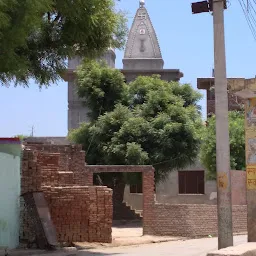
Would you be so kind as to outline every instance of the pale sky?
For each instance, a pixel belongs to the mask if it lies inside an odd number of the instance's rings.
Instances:
[[[176,69],[180,69],[184,76],[181,81],[183,83],[190,83],[196,89],[196,79],[199,77],[210,77],[212,73],[213,63],[213,33],[212,16],[208,13],[192,15],[191,10],[191,6],[192,0],[145,0],[148,11],[157,34],[165,63],[165,68]],[[60,81],[59,83],[48,88],[40,91],[36,85],[31,82],[30,88],[14,87],[6,88],[0,86],[0,105],[2,112],[0,127],[0,137],[11,137],[18,134],[30,135],[32,126],[34,126],[34,136],[67,136],[67,82]],[[256,42],[253,37],[240,6],[238,0],[230,0],[231,5],[225,13],[226,50],[227,64],[227,71],[228,77],[238,77],[253,78],[256,74],[255,66],[256,54]],[[118,7],[129,12],[129,28],[139,4],[139,0],[122,0]],[[123,51],[116,51],[117,55],[116,68],[122,68]],[[205,116],[206,99],[204,98],[200,103],[203,109],[203,116]],[[251,14],[256,18],[256,13]],[[256,11],[256,3],[254,7]]]

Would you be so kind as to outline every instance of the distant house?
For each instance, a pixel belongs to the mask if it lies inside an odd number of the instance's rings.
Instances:
[[[214,82],[214,78],[198,78],[197,81],[197,88],[201,90],[205,90],[206,91],[207,109],[207,117],[208,117],[215,113],[215,101]],[[228,81],[228,88],[231,88],[228,92],[228,101],[229,111],[234,110],[241,110],[241,106],[243,105],[243,100],[237,96],[236,96],[234,92],[232,92],[232,86],[244,80],[244,78],[229,78]]]
[[[66,137],[53,137],[49,136],[51,137],[28,137],[24,139],[24,142],[30,144],[44,144],[61,145],[69,145],[70,143]]]

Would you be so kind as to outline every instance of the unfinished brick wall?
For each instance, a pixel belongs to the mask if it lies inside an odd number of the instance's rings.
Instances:
[[[217,235],[217,205],[195,204],[179,204],[175,205],[167,204],[158,204],[155,202],[154,185],[154,168],[150,166],[145,166],[143,167],[138,167],[137,171],[142,171],[143,175],[143,234],[146,235],[172,236],[195,237],[199,237],[211,235]],[[233,208],[233,229],[234,233],[247,232],[247,209],[246,205],[235,205]],[[241,180],[240,175],[244,176],[244,173],[240,172],[234,175],[234,179]]]
[[[98,187],[86,186],[92,183],[84,169],[84,153],[79,146],[63,146],[41,145],[29,145],[23,152],[23,160],[21,172],[21,187],[22,193],[40,191],[44,192],[52,215],[52,219],[56,227],[59,241],[64,242],[79,241],[102,242],[111,242],[112,238],[111,232],[112,224],[112,190],[105,187]],[[21,239],[30,239],[34,237],[33,230],[33,225],[30,220],[23,201],[22,200],[21,217]],[[59,153],[51,153],[56,151]]]
[[[31,146],[24,150],[22,170],[22,192],[33,191],[43,191],[46,195],[52,215],[53,221],[56,226],[60,241],[66,242],[83,240],[93,242],[111,242],[112,210],[112,194],[110,189],[93,187],[93,173],[110,172],[141,172],[143,175],[143,235],[161,235],[197,237],[217,234],[217,212],[216,205],[179,205],[155,204],[154,185],[154,170],[152,166],[84,166],[84,152],[80,152],[81,148],[71,149],[63,146],[39,145]],[[246,211],[246,205],[233,206],[233,217],[234,233],[243,232],[247,230]],[[23,233],[28,234],[29,230],[29,225],[28,220],[24,214],[23,229]]]
[[[241,98],[235,96],[234,94],[228,93],[228,107],[229,111],[236,110],[241,110],[241,106],[243,106],[244,102],[245,101]],[[215,104],[214,91],[212,91],[208,89],[207,92],[207,115],[215,113]]]
[[[85,172],[85,153],[82,149],[82,145],[58,145],[38,144],[26,144],[26,151],[33,151],[36,158],[40,153],[47,153],[59,154],[59,159],[58,161],[59,165],[59,169],[58,171],[60,175],[68,175],[68,173],[73,173],[73,184],[84,186],[89,186],[93,185],[92,176],[88,178],[88,175],[92,175],[91,173]]]
[[[197,204],[159,204],[154,201],[154,171],[146,173],[143,173],[143,193],[146,191],[143,202],[143,234],[146,235],[172,236],[195,237],[199,237],[211,235],[217,235],[217,205]],[[234,233],[247,232],[247,205],[233,205],[233,229]],[[240,176],[245,174],[240,172],[234,175],[234,179],[241,180]],[[242,202],[238,199],[240,203]]]
[[[96,166],[90,165],[86,165],[84,170],[88,173],[88,177],[91,177],[91,182],[93,182],[93,174],[96,173],[113,173],[120,172],[125,173],[134,172],[138,172],[142,173],[143,177],[143,230],[147,229],[147,226],[144,227],[144,223],[146,219],[146,223],[154,220],[149,213],[152,211],[152,208],[154,204],[154,168],[151,166],[116,166],[112,166],[94,165]],[[122,215],[122,212],[117,214]]]
[[[211,235],[217,235],[217,209],[216,205],[194,204],[196,205],[178,205],[158,204],[154,204],[154,211],[150,215],[153,220],[145,222],[146,230],[146,234],[151,235],[175,236],[192,237],[201,237]],[[234,233],[247,232],[247,210],[246,206],[239,205],[241,206],[233,206],[233,229]]]

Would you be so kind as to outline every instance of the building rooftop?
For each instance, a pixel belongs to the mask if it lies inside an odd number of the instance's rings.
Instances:
[[[28,137],[24,139],[24,143],[25,142],[29,144],[44,144],[61,145],[69,145],[71,144],[66,137]]]

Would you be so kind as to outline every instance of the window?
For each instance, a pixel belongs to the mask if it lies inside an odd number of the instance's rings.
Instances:
[[[215,100],[215,92],[214,88],[210,88],[212,89],[207,90],[207,100]]]
[[[205,193],[204,188],[204,171],[179,171],[178,179],[179,181],[179,194],[203,194]]]
[[[139,184],[131,185],[130,186],[130,193],[142,193],[142,183]]]

